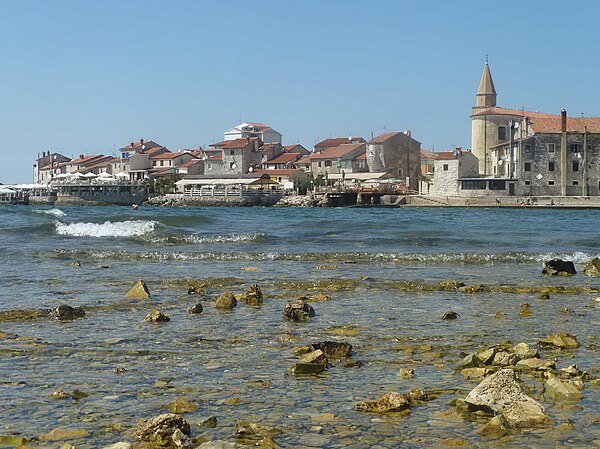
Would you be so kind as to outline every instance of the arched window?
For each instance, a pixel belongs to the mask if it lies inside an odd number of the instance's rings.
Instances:
[[[499,126],[498,129],[498,140],[501,141],[505,141],[507,140],[506,127],[504,126]]]

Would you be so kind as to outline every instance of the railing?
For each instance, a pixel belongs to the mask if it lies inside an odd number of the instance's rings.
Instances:
[[[283,189],[270,190],[250,189],[228,188],[201,188],[199,189],[186,189],[184,192],[184,196],[195,197],[238,197],[264,195],[283,195],[284,193]]]

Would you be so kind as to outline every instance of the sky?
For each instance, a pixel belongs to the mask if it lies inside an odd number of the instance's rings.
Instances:
[[[470,113],[487,53],[500,106],[558,113],[564,107],[572,115],[600,116],[600,37],[597,30],[600,2],[529,1],[525,2],[338,0],[269,1],[133,0],[0,0],[0,183],[32,182],[32,165],[40,151],[55,151],[70,157],[82,154],[116,154],[116,150],[132,141],[149,138],[173,150],[203,146],[222,139],[223,132],[242,121],[264,122],[283,134],[284,144],[300,143],[309,148],[321,139],[409,130],[425,149],[447,150],[455,146],[470,147]]]

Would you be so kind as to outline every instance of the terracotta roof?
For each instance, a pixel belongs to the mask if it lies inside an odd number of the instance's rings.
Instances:
[[[172,159],[176,159],[176,158],[184,155],[186,153],[179,153],[168,152],[164,153],[149,157],[152,159],[167,159],[165,160]]]
[[[425,150],[421,150],[421,157],[423,158],[436,159],[439,153],[434,152]]]
[[[582,133],[586,131],[590,133],[600,133],[600,117],[567,117],[567,132],[573,132]],[[530,121],[530,126],[535,133],[562,133],[562,121],[561,116],[557,115],[550,118],[535,118]]]
[[[207,158],[207,160],[212,161],[221,161],[222,159],[222,153],[220,152],[216,154],[209,154]]]
[[[311,160],[318,159],[335,159],[340,158],[360,148],[364,148],[366,144],[362,143],[355,143],[353,144],[344,144],[334,147],[328,148],[321,153],[315,154],[311,156]]]
[[[334,138],[326,139],[322,141],[315,144],[314,147],[317,148],[325,148],[336,147],[343,144],[356,143],[365,143],[366,141],[361,137],[343,137],[339,138]]]
[[[69,161],[69,164],[87,164],[92,163],[108,156],[100,155],[85,155],[82,157],[78,158],[74,160]]]
[[[250,138],[242,138],[230,140],[227,140],[212,144],[211,147],[219,147],[223,149],[239,149],[244,148],[250,143],[259,139],[256,137],[252,137]]]
[[[458,154],[452,151],[440,152],[434,153],[437,155],[436,160],[455,160],[465,155],[470,153],[470,151],[464,151],[463,149],[462,153],[458,153]]]
[[[403,134],[400,132],[388,132],[383,134],[382,134],[369,141],[369,143],[382,143],[391,138],[399,134]]]
[[[310,164],[312,155],[305,155],[297,161],[295,161],[295,164]]]
[[[179,165],[178,167],[188,167],[197,163],[201,161],[200,159],[191,159]]]
[[[265,163],[270,164],[285,164],[293,161],[300,158],[300,154],[296,153],[283,153],[270,160],[269,160]]]
[[[158,146],[156,147],[152,147],[154,148],[144,150],[144,153],[149,155],[152,156],[161,152],[169,152],[169,151],[166,147],[162,146]]]
[[[85,169],[89,169],[106,167],[112,164],[112,163],[115,158],[111,156],[107,156],[108,159],[104,159],[90,165],[86,165]]]
[[[543,113],[530,111],[525,111],[516,109],[512,109],[499,107],[488,107],[490,108],[479,109],[472,114],[473,117],[477,116],[490,115],[505,115],[525,117],[534,118],[544,118],[561,117],[554,114]]]
[[[366,152],[364,152],[360,154],[353,159],[360,160],[366,160]]]
[[[259,169],[254,172],[255,173],[260,174],[265,173],[271,175],[289,175],[302,171],[299,169],[274,169],[270,170],[266,169]]]
[[[134,150],[136,151],[141,150],[141,145],[143,144],[139,141],[135,142],[133,142],[133,146],[129,144],[121,148],[120,147],[120,151],[129,151]],[[144,140],[143,145],[145,146],[145,150],[149,150],[151,148],[157,147],[161,147],[161,145],[160,145],[155,142],[151,140]]]
[[[496,95],[496,90],[492,78],[488,63],[486,62],[482,75],[479,86],[478,90],[477,95],[487,95],[489,94]]]

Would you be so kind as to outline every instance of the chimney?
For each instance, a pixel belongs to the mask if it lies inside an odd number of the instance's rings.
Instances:
[[[84,157],[83,153],[82,155],[81,153],[79,156],[79,159],[83,159]]]
[[[130,142],[130,146],[133,148],[135,144],[133,143],[135,142]]]
[[[143,145],[144,144],[144,140],[142,137],[140,140],[140,144]]]
[[[561,132],[567,132],[567,112],[564,108],[562,109],[561,110]]]

